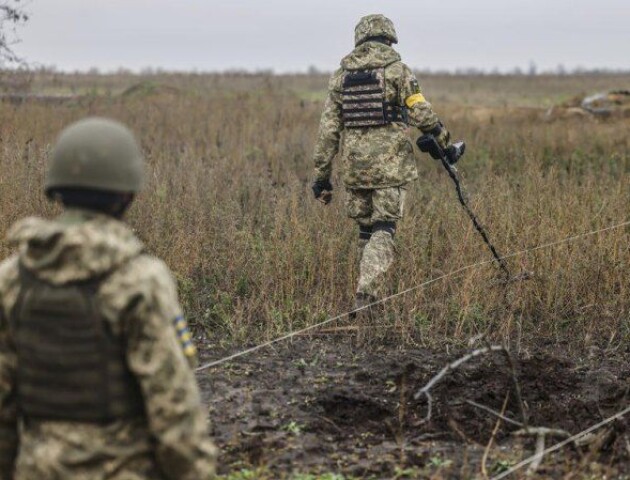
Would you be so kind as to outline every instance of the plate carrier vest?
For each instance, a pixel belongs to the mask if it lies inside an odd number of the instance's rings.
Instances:
[[[349,71],[345,74],[342,86],[342,120],[345,128],[376,127],[387,125],[393,122],[400,122],[407,123],[406,108],[386,102],[385,89],[385,68],[378,69]]]
[[[10,316],[10,323],[17,353],[17,403],[23,416],[28,419],[107,423],[117,419],[133,417],[144,414],[143,401],[139,386],[126,364],[124,339],[113,335],[106,320],[99,311],[96,296],[104,277],[92,280],[62,285],[53,285],[39,279],[20,264],[21,287],[17,301]]]

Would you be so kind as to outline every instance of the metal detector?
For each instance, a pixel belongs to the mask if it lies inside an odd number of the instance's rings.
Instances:
[[[474,227],[481,236],[491,252],[500,269],[505,273],[505,283],[512,281],[512,277],[505,261],[498,253],[495,247],[491,242],[487,233],[470,207],[461,185],[457,170],[454,166],[457,162],[465,153],[466,145],[463,141],[451,145],[445,149],[441,147],[434,136],[430,134],[425,134],[417,139],[416,143],[418,147],[422,152],[430,154],[433,159],[440,160],[455,185],[459,201],[467,214],[473,222]]]

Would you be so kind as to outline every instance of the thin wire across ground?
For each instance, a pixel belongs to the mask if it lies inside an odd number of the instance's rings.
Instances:
[[[275,344],[317,329],[346,317],[350,315],[386,302],[450,277],[458,276],[469,270],[485,265],[493,263],[496,259],[490,259],[463,267],[404,290],[357,309],[340,314],[318,323],[305,328],[290,332],[282,336],[227,356],[204,364],[197,368],[195,372],[198,372],[224,364],[228,362],[255,352]],[[575,235],[512,253],[501,257],[502,260],[519,256],[539,250],[567,243],[588,237],[589,236],[606,232],[630,225],[630,219],[623,222],[607,227]]]

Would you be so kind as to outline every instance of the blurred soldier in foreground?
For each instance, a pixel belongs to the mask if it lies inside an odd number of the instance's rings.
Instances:
[[[369,15],[361,19],[355,30],[355,49],[341,61],[341,68],[334,73],[329,84],[329,92],[321,119],[318,139],[314,153],[315,175],[313,190],[316,198],[326,204],[330,202],[332,195],[331,175],[333,158],[339,153],[341,158],[341,176],[347,192],[346,206],[349,217],[355,220],[359,227],[359,251],[360,271],[355,308],[365,307],[382,296],[384,288],[384,276],[394,260],[394,239],[397,221],[402,218],[407,183],[418,178],[413,148],[408,135],[408,126],[418,127],[423,133],[431,133],[444,149],[449,145],[449,134],[423,95],[414,75],[391,45],[397,43],[398,39],[392,22],[382,15]]]
[[[64,204],[64,214],[52,221],[31,217],[17,223],[9,233],[10,242],[18,247],[18,253],[0,265],[0,480],[53,480],[210,479],[214,474],[216,450],[208,436],[206,418],[200,406],[200,397],[192,369],[197,356],[178,301],[175,285],[166,264],[144,253],[142,244],[120,219],[142,185],[143,162],[136,140],[122,124],[102,119],[87,119],[71,126],[62,133],[53,152],[45,184],[47,196]]]

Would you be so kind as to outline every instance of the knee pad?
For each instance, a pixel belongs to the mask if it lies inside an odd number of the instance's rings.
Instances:
[[[359,228],[359,239],[369,241],[371,237],[373,231],[373,227],[372,226],[368,226],[360,225]]]
[[[374,224],[373,228],[373,232],[379,231],[383,231],[390,234],[393,238],[396,232],[396,222],[390,221],[379,221]]]

